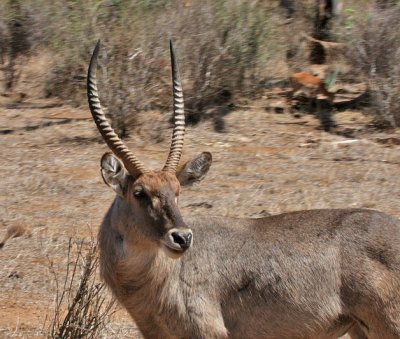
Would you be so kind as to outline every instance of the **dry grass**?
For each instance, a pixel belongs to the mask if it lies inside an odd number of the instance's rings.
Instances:
[[[56,289],[54,312],[50,321],[47,337],[52,338],[98,338],[102,332],[104,333],[112,316],[116,311],[113,299],[107,294],[104,283],[100,282],[98,276],[99,260],[97,254],[97,244],[95,240],[91,238],[87,243],[83,240],[74,240],[70,238],[68,243],[67,262],[65,274],[60,277],[60,272],[56,269],[54,261],[49,258],[49,269],[54,278]]]

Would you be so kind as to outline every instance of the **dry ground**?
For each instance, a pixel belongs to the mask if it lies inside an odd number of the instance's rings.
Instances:
[[[318,121],[309,116],[296,120],[285,114],[277,114],[263,109],[267,104],[266,100],[258,102],[251,108],[237,110],[226,117],[226,133],[215,133],[209,121],[187,130],[184,159],[204,150],[213,152],[214,162],[208,177],[202,184],[185,190],[180,200],[184,214],[208,214],[238,216],[261,216],[266,214],[312,208],[360,207],[375,208],[400,217],[400,170],[400,134],[396,131],[382,133],[365,127],[365,117],[355,112],[340,113],[337,117],[340,126],[356,131],[355,138],[350,139],[317,130]],[[99,159],[107,149],[100,139],[86,108],[78,109],[46,100],[28,99],[15,105],[15,98],[0,98],[0,159],[0,237],[4,232],[6,226],[16,221],[29,224],[29,232],[22,237],[10,240],[0,252],[0,337],[31,338],[42,335],[45,321],[51,315],[55,293],[54,279],[49,271],[49,260],[54,261],[61,273],[67,264],[65,258],[69,237],[80,238],[96,234],[99,223],[113,199],[114,193],[104,185],[99,174]],[[153,167],[162,167],[168,148],[170,130],[163,130],[162,142],[156,143],[150,140],[149,133],[155,125],[166,120],[166,116],[156,112],[142,114],[141,131],[126,141],[144,163]],[[114,317],[104,337],[134,338],[134,327],[124,311],[120,310]]]

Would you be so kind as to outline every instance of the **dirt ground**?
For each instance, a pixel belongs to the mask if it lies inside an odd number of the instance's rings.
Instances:
[[[185,190],[179,201],[184,214],[206,214],[255,217],[288,211],[315,208],[361,207],[378,209],[396,216],[400,216],[399,198],[400,194],[400,131],[381,132],[368,127],[367,119],[359,112],[342,112],[335,116],[340,128],[351,132],[351,139],[316,129],[320,122],[310,115],[295,119],[287,114],[279,114],[264,109],[269,103],[265,98],[243,108],[239,108],[225,117],[225,133],[215,133],[211,121],[187,129],[183,160],[205,150],[212,152],[214,161],[208,176],[202,184]],[[50,260],[61,272],[65,266],[69,237],[77,238],[95,236],[99,224],[115,195],[102,181],[99,172],[99,158],[108,149],[100,139],[86,107],[76,108],[51,100],[8,97],[0,98],[0,177],[0,238],[8,225],[19,221],[28,225],[28,232],[21,237],[10,240],[0,252],[0,338],[32,338],[42,336],[53,311],[55,294],[54,279],[49,270]],[[155,168],[163,166],[167,153],[170,129],[164,129],[158,143],[154,142],[154,126],[168,118],[159,112],[142,113],[141,130],[125,141],[146,165]],[[137,338],[134,326],[123,309],[116,313],[103,338]]]

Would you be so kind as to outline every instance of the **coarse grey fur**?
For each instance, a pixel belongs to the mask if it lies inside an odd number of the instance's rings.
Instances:
[[[212,160],[211,153],[204,152],[179,168],[176,173],[171,171],[148,171],[134,175],[126,171],[121,160],[111,153],[106,153],[101,160],[101,171],[104,181],[118,194],[105,217],[99,232],[100,264],[102,276],[120,302],[128,311],[146,338],[170,339],[175,338],[244,338],[249,339],[274,338],[321,339],[336,338],[348,332],[354,338],[387,339],[400,337],[400,223],[398,219],[374,210],[356,209],[330,209],[293,212],[257,219],[237,219],[222,217],[208,217],[182,216],[177,203],[181,187],[203,179],[210,167]]]
[[[222,217],[185,218],[188,227],[194,232],[194,245],[178,259],[171,259],[158,247],[148,249],[136,246],[133,239],[142,237],[132,215],[130,220],[121,210],[124,204],[121,198],[117,198],[101,226],[100,242],[103,277],[133,318],[146,338],[337,338],[355,325],[370,338],[400,338],[400,226],[398,220],[377,211],[357,209],[313,210],[289,213],[258,219],[231,219]],[[122,240],[116,229],[126,229]]]

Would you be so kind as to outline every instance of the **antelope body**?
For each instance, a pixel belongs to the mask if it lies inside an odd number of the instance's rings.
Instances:
[[[348,332],[353,338],[400,338],[400,224],[397,219],[377,211],[358,209],[333,209],[300,211],[256,219],[237,219],[222,217],[183,217],[179,211],[178,200],[181,187],[202,180],[211,165],[211,154],[205,152],[178,168],[183,143],[184,127],[183,97],[174,52],[171,44],[175,123],[170,153],[162,171],[149,171],[127,148],[114,132],[106,119],[99,102],[95,74],[99,43],[92,56],[88,74],[88,96],[90,109],[97,126],[113,153],[106,153],[101,160],[101,170],[104,181],[118,194],[105,217],[99,232],[100,257],[102,276],[120,302],[128,311],[146,338],[310,338],[321,339],[336,338]]]
[[[329,101],[332,105],[334,98],[334,93],[328,91],[325,87],[324,81],[318,77],[308,72],[299,72],[294,74],[289,78],[290,85],[292,89],[288,93],[287,97],[287,101],[290,111],[292,110],[292,100],[293,96],[297,91],[302,90],[306,92],[311,100],[317,99],[318,95],[324,95]]]

